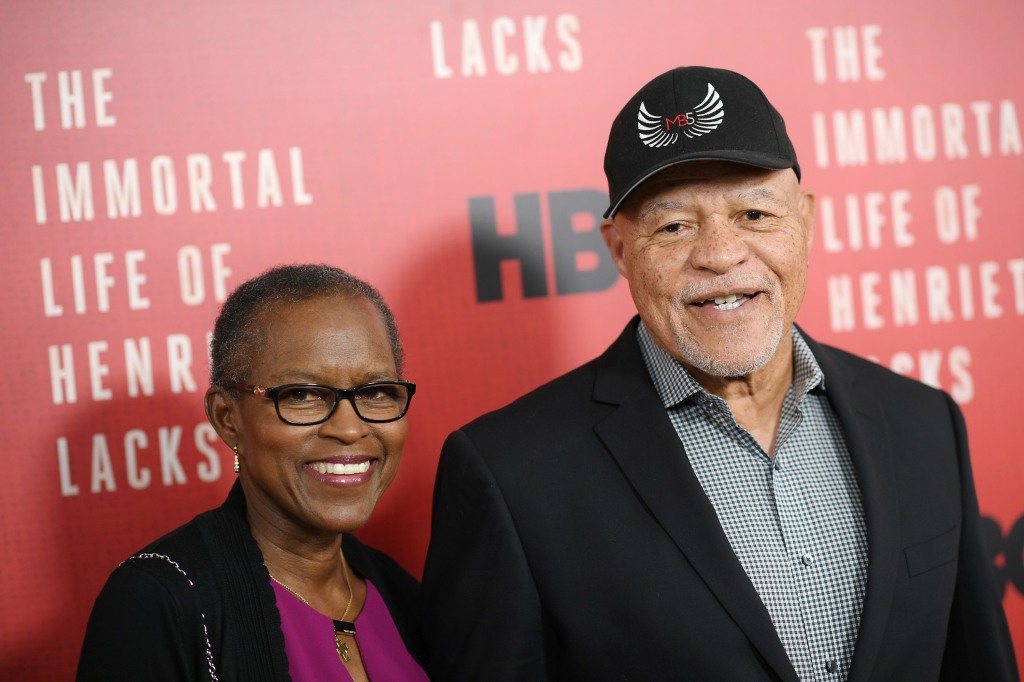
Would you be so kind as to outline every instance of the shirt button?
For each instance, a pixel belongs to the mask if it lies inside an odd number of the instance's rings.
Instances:
[[[831,660],[826,663],[825,668],[827,672],[832,673],[836,672],[838,669],[838,665],[835,660]]]
[[[813,562],[813,557],[808,553],[806,553],[801,556],[800,561],[806,566],[811,566]]]
[[[781,471],[781,464],[777,457],[773,460],[773,467],[775,471]]]

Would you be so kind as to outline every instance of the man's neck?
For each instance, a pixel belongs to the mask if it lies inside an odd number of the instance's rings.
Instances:
[[[769,456],[773,456],[783,404],[793,380],[793,346],[791,334],[785,334],[774,355],[765,365],[751,373],[740,377],[720,377],[708,375],[693,367],[686,367],[693,377],[706,391],[723,399],[729,406],[737,423],[749,432]]]

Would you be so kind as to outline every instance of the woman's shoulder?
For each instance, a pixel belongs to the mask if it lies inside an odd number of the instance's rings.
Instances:
[[[86,630],[78,670],[78,680],[129,679],[130,673],[151,665],[163,671],[153,679],[196,679],[206,657],[201,653],[211,651],[202,625],[205,618],[196,585],[194,562],[175,551],[188,534],[183,526],[130,556],[113,570],[95,601]]]
[[[159,607],[165,611],[199,607],[198,601],[216,601],[218,564],[223,562],[218,558],[230,550],[229,543],[216,540],[216,518],[221,510],[215,509],[200,514],[188,522],[154,540],[124,559],[111,573],[97,602],[105,600],[120,608],[122,604],[135,604],[142,612]]]
[[[252,540],[244,515],[244,506],[240,511],[233,502],[234,489],[228,500],[221,506],[202,512],[189,521],[152,541],[126,559],[121,566],[131,566],[166,572],[188,573],[189,569],[200,571],[208,570],[217,560],[217,555],[229,552],[248,554],[242,547]]]
[[[143,613],[154,609],[178,611],[195,604],[195,591],[205,580],[210,571],[212,560],[202,538],[200,519],[202,515],[153,541],[124,559],[111,572],[97,601],[97,606],[104,601],[116,608],[130,607]]]
[[[136,568],[144,570],[177,573],[187,572],[187,567],[201,565],[208,556],[207,543],[204,538],[204,528],[208,523],[209,517],[216,509],[202,513],[184,524],[159,537],[133,553],[122,562],[119,568]]]

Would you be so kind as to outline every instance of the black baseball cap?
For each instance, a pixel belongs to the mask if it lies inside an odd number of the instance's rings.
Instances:
[[[662,170],[680,163],[699,160],[717,160],[732,161],[767,169],[793,169],[799,180],[800,170],[794,148],[787,134],[783,119],[758,86],[743,75],[728,70],[699,66],[678,67],[653,79],[637,92],[613,121],[605,154],[604,167],[609,185],[610,205],[604,215],[607,219],[616,213],[627,196],[646,180]]]

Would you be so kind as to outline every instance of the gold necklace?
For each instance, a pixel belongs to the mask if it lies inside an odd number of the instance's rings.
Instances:
[[[347,644],[342,640],[342,636],[350,636],[354,639],[356,635],[355,623],[346,620],[353,602],[354,594],[351,585],[347,564],[343,553],[339,547],[339,553],[341,557],[343,568],[343,575],[349,595],[347,604],[341,620],[333,620],[337,653],[344,663],[351,662],[351,654]],[[308,606],[313,607],[303,596],[279,580],[268,569],[268,573],[273,580]]]

